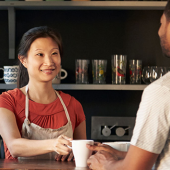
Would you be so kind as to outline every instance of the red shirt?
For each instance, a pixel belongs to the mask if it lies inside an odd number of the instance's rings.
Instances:
[[[30,122],[40,126],[40,127],[45,128],[57,129],[67,124],[67,120],[64,109],[58,97],[55,101],[49,104],[43,104],[37,103],[31,100],[29,100],[29,117]],[[0,96],[0,107],[6,108],[7,109],[11,111],[15,114],[16,120],[20,133],[21,133],[22,125],[24,121],[25,117],[25,96],[20,89],[16,88],[17,89],[6,91],[8,92],[3,92]],[[66,94],[61,91],[59,91],[59,93],[65,104],[67,108],[72,124],[73,131],[74,133],[74,130],[79,124],[85,120],[85,117],[83,109],[81,104],[73,97],[68,94]],[[11,155],[4,141],[5,157],[7,159],[14,159]]]

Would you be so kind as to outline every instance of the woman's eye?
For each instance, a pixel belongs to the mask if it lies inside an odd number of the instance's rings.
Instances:
[[[53,55],[57,55],[59,53],[55,52],[53,53],[51,54]]]
[[[43,56],[43,54],[41,53],[36,54],[39,56]]]

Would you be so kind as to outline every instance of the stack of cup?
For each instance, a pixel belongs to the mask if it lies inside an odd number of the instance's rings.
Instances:
[[[94,59],[96,60],[92,60],[92,70],[93,80],[93,84],[105,84],[106,82],[106,72],[107,64],[107,60]]]
[[[167,71],[166,67],[151,66],[150,73],[150,81],[151,83],[156,80],[162,77],[163,77],[163,74],[164,76],[167,72]]]
[[[126,70],[127,60],[127,56],[125,55],[112,55],[111,58],[112,75],[112,84],[126,84]]]
[[[142,60],[129,60],[129,64],[130,78],[130,84],[141,84],[142,70]]]
[[[75,65],[76,81],[77,84],[87,84],[89,83],[88,74],[89,65],[90,61],[89,60],[81,59],[76,59]]]

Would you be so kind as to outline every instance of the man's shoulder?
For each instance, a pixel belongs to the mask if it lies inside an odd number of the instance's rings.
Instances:
[[[168,72],[168,73],[164,75],[164,76],[160,78],[156,81],[155,80],[155,84],[157,84],[163,87],[165,87],[169,89],[170,89],[170,72]]]
[[[169,90],[170,90],[170,72],[169,72],[162,77],[152,83],[145,88],[147,89],[151,89],[149,90],[157,88],[159,88],[157,89],[166,88]]]
[[[170,98],[170,94],[169,96],[170,92],[170,72],[166,74],[162,77],[152,83],[145,88],[143,93],[145,97],[152,97],[152,99],[155,98],[153,99],[158,99],[158,97],[161,101],[162,98],[167,98],[167,96],[169,100]]]

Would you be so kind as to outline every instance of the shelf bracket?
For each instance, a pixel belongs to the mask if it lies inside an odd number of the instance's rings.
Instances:
[[[14,7],[8,7],[8,23],[9,39],[9,59],[15,59],[15,11]]]

